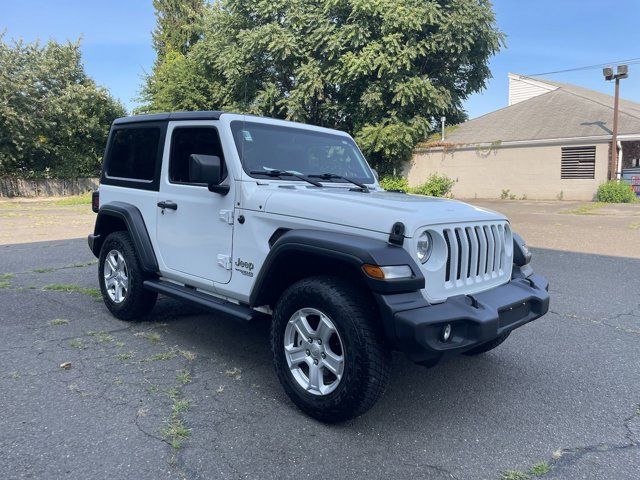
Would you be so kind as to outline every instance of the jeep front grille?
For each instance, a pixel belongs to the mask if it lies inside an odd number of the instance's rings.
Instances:
[[[445,274],[445,282],[452,283],[461,280],[490,278],[492,276],[498,275],[505,265],[505,227],[501,224],[489,224],[491,225],[456,227],[443,229],[443,233],[447,247],[447,258]]]
[[[512,234],[506,221],[495,221],[436,226],[427,229],[434,239],[434,250],[431,258],[423,268],[426,280],[425,290],[429,300],[440,301],[454,295],[469,294],[491,288],[504,283],[510,278],[512,267],[513,246]]]

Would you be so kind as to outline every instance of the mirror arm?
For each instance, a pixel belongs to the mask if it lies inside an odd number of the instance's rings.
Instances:
[[[213,184],[209,184],[208,186],[208,190],[212,192],[217,193],[224,196],[224,195],[228,194],[230,190],[230,186],[227,184],[221,185]]]

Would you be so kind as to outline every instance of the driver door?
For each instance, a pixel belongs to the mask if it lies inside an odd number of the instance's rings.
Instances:
[[[223,184],[230,184],[230,191],[226,195],[210,192],[205,184],[198,184],[189,182],[189,158],[191,154],[214,155],[220,157],[224,166],[224,155],[218,130],[212,122],[169,122],[158,198],[156,237],[163,274],[169,277],[177,277],[187,283],[189,279],[206,283],[229,283],[231,276],[232,236],[233,232],[232,218],[234,193],[234,186],[227,169],[223,167]]]

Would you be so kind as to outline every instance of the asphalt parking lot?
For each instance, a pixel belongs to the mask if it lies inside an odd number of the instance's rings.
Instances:
[[[302,478],[546,479],[631,479],[640,477],[640,235],[638,209],[610,215],[548,213],[543,206],[509,203],[507,212],[535,237],[534,268],[551,279],[552,303],[550,314],[516,331],[505,344],[484,356],[459,358],[431,369],[413,365],[401,355],[394,356],[390,389],[367,415],[342,425],[325,426],[301,414],[283,393],[271,365],[267,323],[240,324],[161,297],[150,322],[128,324],[112,318],[97,296],[97,267],[84,238],[77,239],[13,242],[7,229],[0,250],[0,406],[0,478],[134,478],[139,479]],[[592,232],[597,223],[606,248],[597,237],[559,238],[567,231]],[[538,233],[537,222],[548,229],[546,234]]]

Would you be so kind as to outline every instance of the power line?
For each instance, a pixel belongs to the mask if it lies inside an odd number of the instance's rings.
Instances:
[[[609,66],[623,63],[628,65],[640,63],[640,57],[623,60],[616,61],[593,65],[572,68],[561,70],[539,73],[525,75],[530,77],[548,75],[559,73],[571,72],[578,71],[602,68]]]

